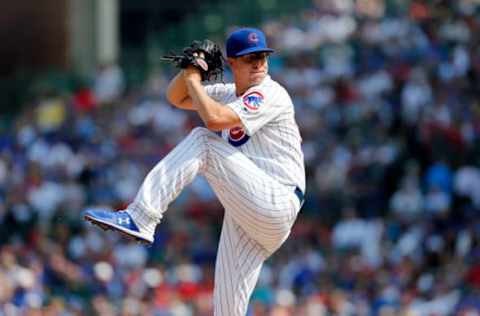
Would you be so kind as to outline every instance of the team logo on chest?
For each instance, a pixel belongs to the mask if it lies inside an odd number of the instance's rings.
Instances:
[[[243,103],[246,108],[251,111],[257,111],[263,103],[264,102],[264,98],[262,94],[258,91],[254,91],[247,94],[243,97]]]
[[[240,146],[247,142],[250,138],[241,127],[237,127],[230,129],[228,133],[228,140],[230,144],[236,147]]]

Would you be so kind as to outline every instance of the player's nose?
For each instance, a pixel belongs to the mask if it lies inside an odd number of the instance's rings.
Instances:
[[[252,62],[252,66],[254,69],[258,69],[262,67],[261,66],[262,64],[260,60],[256,60]]]

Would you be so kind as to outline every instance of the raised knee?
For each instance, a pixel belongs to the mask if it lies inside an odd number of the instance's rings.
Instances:
[[[204,127],[195,127],[190,133],[190,135],[195,137],[202,136],[210,135],[211,131]]]
[[[206,128],[202,127],[195,127],[189,134],[187,137],[188,140],[192,145],[195,144],[195,146],[201,146],[204,150],[208,150],[208,146],[206,146],[209,141],[209,136],[213,133]]]

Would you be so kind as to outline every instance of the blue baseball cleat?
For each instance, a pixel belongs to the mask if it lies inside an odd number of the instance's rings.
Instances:
[[[130,238],[132,238],[139,242],[146,244],[153,244],[153,238],[141,232],[129,214],[125,211],[118,211],[116,212],[104,209],[95,208],[93,209],[87,209],[84,213],[84,219],[101,228],[105,230],[113,230],[117,231]]]

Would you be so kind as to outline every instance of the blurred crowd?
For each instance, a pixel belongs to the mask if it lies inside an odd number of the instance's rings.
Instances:
[[[270,57],[271,76],[286,86],[292,97],[302,135],[307,171],[307,201],[285,245],[266,262],[251,300],[249,316],[453,315],[480,316],[480,6],[476,0],[446,1],[411,1],[407,6],[400,1],[312,1],[312,7],[291,18],[269,20],[262,26],[278,53]],[[214,264],[223,211],[204,178],[197,178],[171,206],[157,231],[154,245],[148,248],[85,224],[80,212],[88,206],[125,207],[134,196],[146,173],[200,122],[196,114],[174,109],[163,97],[170,74],[154,72],[141,89],[128,89],[120,65],[110,64],[100,66],[91,83],[64,96],[48,90],[22,109],[11,131],[0,135],[0,315],[197,316],[211,315]]]

